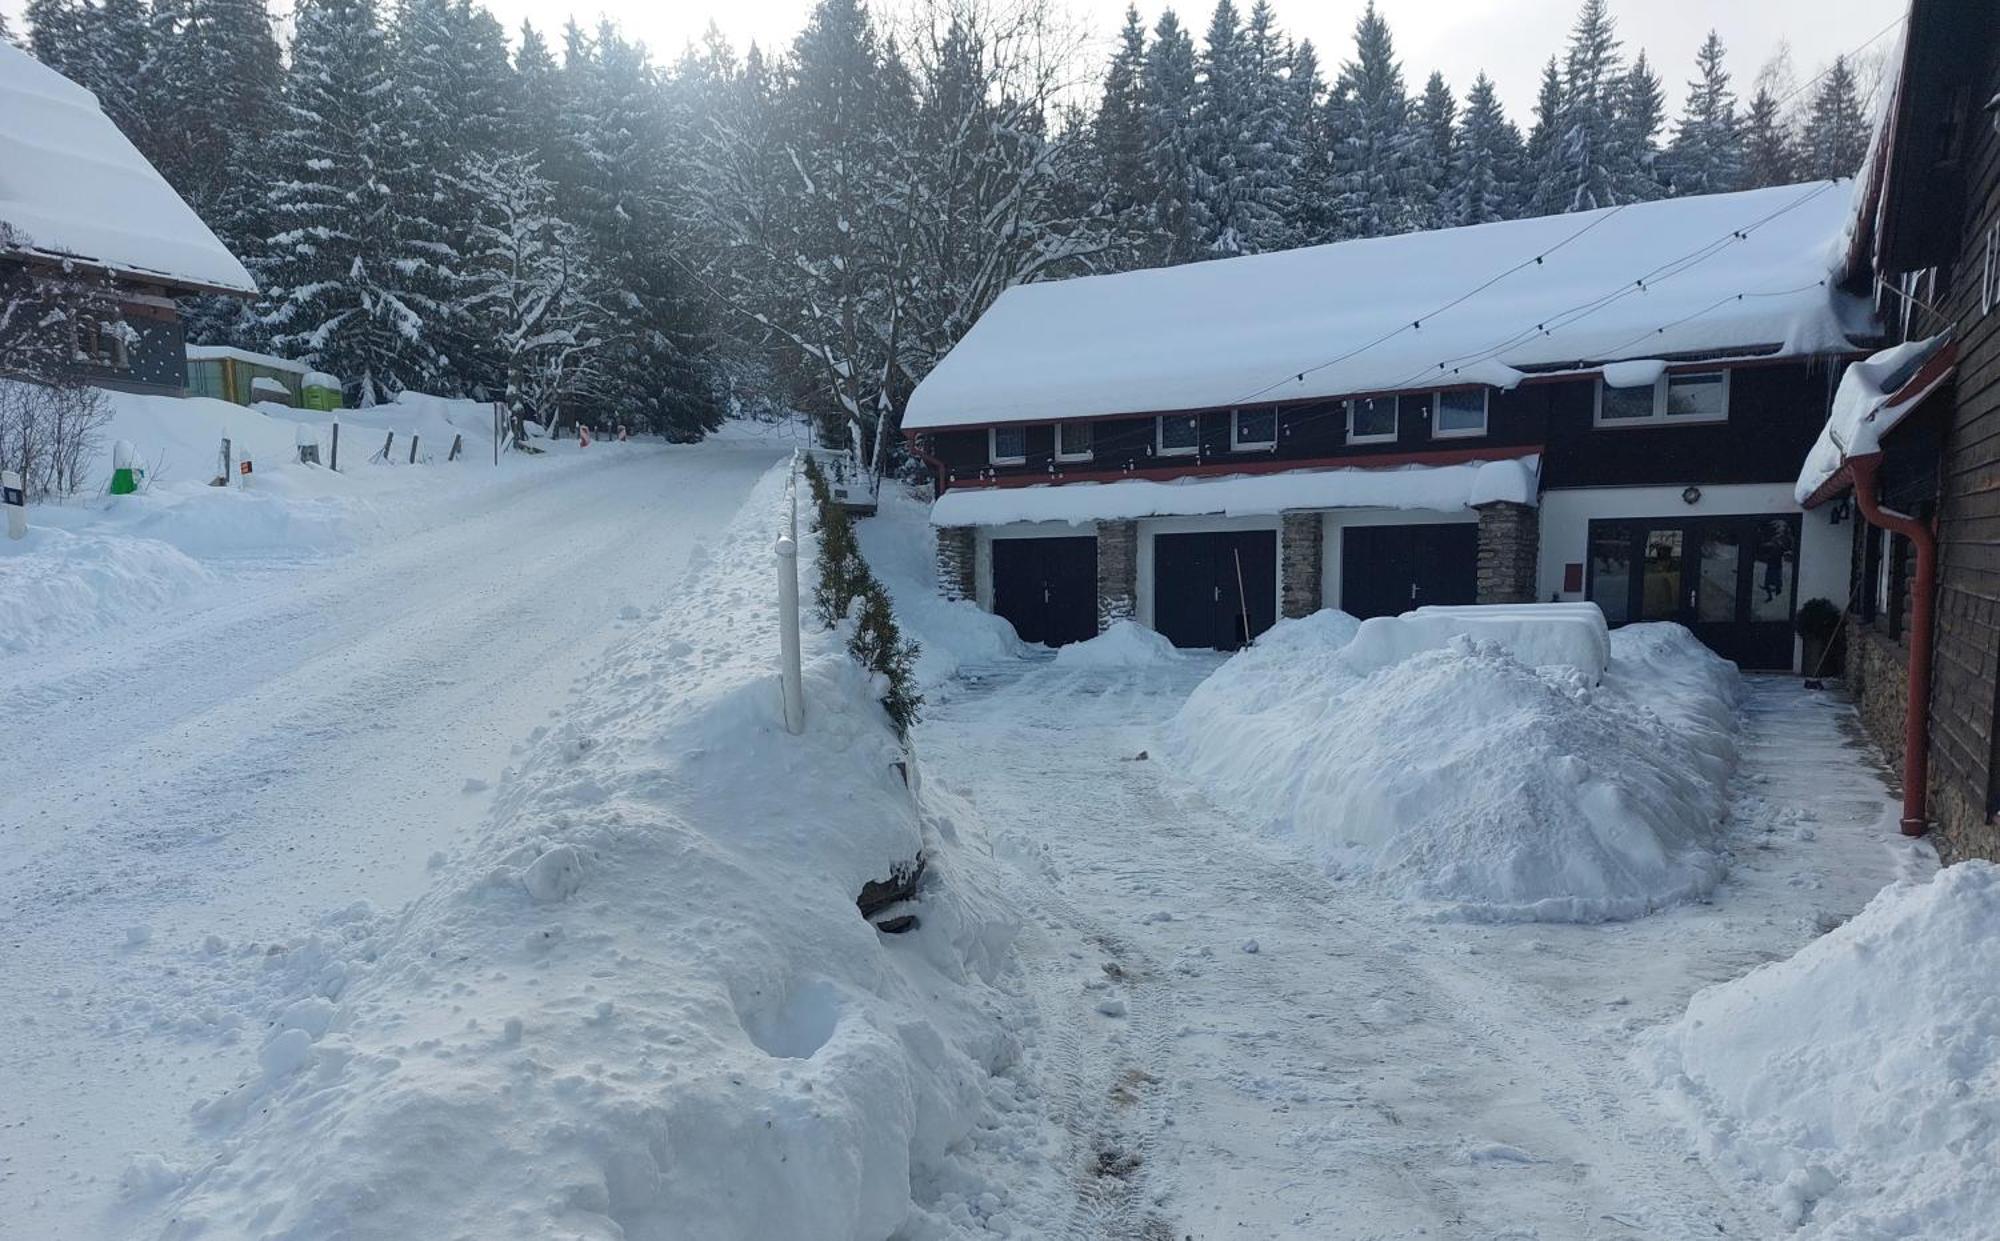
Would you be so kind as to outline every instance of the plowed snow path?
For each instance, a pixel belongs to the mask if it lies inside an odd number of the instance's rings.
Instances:
[[[1736,860],[1714,902],[1614,926],[1482,926],[1426,920],[1376,894],[1330,881],[1284,843],[1245,830],[1158,762],[1157,729],[1214,663],[1204,658],[1173,668],[1072,674],[1040,663],[981,670],[934,708],[918,739],[931,777],[972,800],[1020,874],[1011,895],[1024,916],[1023,964],[1039,1017],[1026,1065],[1067,1136],[1068,1205],[1018,1206],[1071,1238],[1511,1238],[1676,1239],[1775,1236],[1777,1219],[1705,1172],[1629,1063],[1634,1032],[1678,1014],[1692,991],[1784,954],[1858,910],[1884,882],[1928,857],[1895,837],[1896,807],[1853,739],[1850,710],[1787,679],[1752,680],[1729,840]]]
[[[236,568],[185,611],[149,617],[83,645],[0,661],[0,949],[0,1238],[82,1236],[134,1153],[176,1159],[191,1104],[253,1068],[257,1029],[238,1030],[239,1013],[259,1011],[261,954],[359,900],[392,909],[422,890],[427,860],[482,815],[509,750],[567,700],[570,681],[615,639],[623,619],[658,605],[674,587],[699,540],[726,524],[780,447],[712,444],[669,449],[622,445],[601,465],[567,468],[517,486],[476,489],[462,505],[438,504],[436,522],[344,557],[305,565]]]

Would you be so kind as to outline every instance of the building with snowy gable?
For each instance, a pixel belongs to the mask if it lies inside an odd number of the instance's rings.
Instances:
[[[186,384],[183,331],[176,298],[204,293],[252,297],[257,287],[243,266],[100,109],[95,96],[14,46],[0,39],[0,277],[61,279],[79,301],[70,317],[75,359],[90,382],[135,390],[180,393]]]
[[[1431,604],[1592,599],[1613,623],[1678,620],[1745,668],[1794,669],[1799,655],[1792,619],[1800,600],[1845,591],[1847,531],[1803,515],[1791,483],[1825,416],[1840,366],[1879,334],[1868,302],[1833,283],[1853,183],[1830,181],[1357,241],[1167,268],[1020,286],[1007,291],[912,394],[903,429],[936,476],[935,524],[944,588],[1007,617],[1027,640],[1068,643],[1131,616],[1183,646],[1234,648],[1284,617],[1333,606],[1365,618]]]

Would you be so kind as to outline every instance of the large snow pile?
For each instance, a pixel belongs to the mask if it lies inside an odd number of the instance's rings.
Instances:
[[[1993,959],[2000,936],[2000,866],[1974,860],[1941,870],[1930,882],[1899,882],[1884,889],[1857,917],[1786,959],[1696,994],[1682,1019],[1653,1036],[1648,1050],[1670,1100],[1685,1110],[1707,1159],[1764,1187],[1785,1221],[1824,1241],[1906,1237],[1937,1241],[1984,1241],[2000,1221],[2000,976]]]
[[[1910,393],[1904,400],[1890,403],[1919,370],[1946,342],[1947,336],[1940,336],[1898,344],[1850,365],[1843,374],[1825,423],[1795,482],[1795,500],[1804,505],[1842,466],[1848,458],[1881,452],[1881,438],[1917,407],[1928,390]]]
[[[962,668],[1017,658],[1027,650],[1008,621],[965,600],[948,600],[941,595],[936,574],[936,535],[927,522],[927,505],[890,481],[882,486],[876,515],[857,522],[857,537],[869,566],[890,595],[900,628],[920,647],[914,670],[919,686],[929,689],[945,683]]]
[[[988,1070],[1011,1053],[990,1012],[999,998],[989,985],[1012,931],[959,873],[955,828],[924,811],[894,765],[903,754],[864,672],[845,655],[840,634],[806,635],[806,733],[785,734],[774,667],[777,639],[770,548],[782,496],[782,471],[773,471],[660,617],[618,649],[584,685],[564,724],[536,738],[519,772],[507,776],[487,824],[408,911],[344,947],[313,987],[280,1008],[243,1085],[198,1107],[218,1154],[150,1209],[162,1235],[401,1241],[413,1237],[675,1237],[881,1241],[910,1215],[912,1187],[974,1123]],[[915,932],[881,935],[856,910],[857,892],[925,849],[932,862]],[[135,1185],[173,1184],[179,1171],[147,1166]]]
[[[189,593],[211,579],[207,569],[181,551],[157,539],[112,537],[47,528],[31,528],[25,540],[0,539],[0,653],[20,652],[57,638],[78,636],[101,626],[107,612],[136,619]]]
[[[1184,657],[1167,638],[1153,630],[1130,620],[1120,620],[1092,639],[1066,645],[1058,649],[1054,662],[1059,666],[1074,668],[1125,668],[1149,666],[1178,661]]]
[[[1601,684],[1569,667],[1531,668],[1498,643],[1460,636],[1382,667],[1372,650],[1349,657],[1357,627],[1352,617],[1325,612],[1275,627],[1196,689],[1168,729],[1167,753],[1217,801],[1260,827],[1297,838],[1337,872],[1367,877],[1397,895],[1447,902],[1468,917],[1577,921],[1627,919],[1709,892],[1724,868],[1716,840],[1734,756],[1736,673],[1677,625],[1634,625],[1611,635],[1611,663]]]

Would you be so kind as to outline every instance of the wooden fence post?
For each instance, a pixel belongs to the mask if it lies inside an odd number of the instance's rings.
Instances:
[[[414,465],[417,457],[419,437],[413,433],[411,437],[410,449],[408,463]]]
[[[336,418],[332,426],[331,461],[329,468],[337,472],[338,468],[338,457],[340,433],[340,425]]]

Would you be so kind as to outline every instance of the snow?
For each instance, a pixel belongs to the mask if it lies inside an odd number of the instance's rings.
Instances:
[[[1869,323],[1866,301],[1830,287],[1847,213],[1847,182],[1821,182],[1362,240],[1150,270],[1020,285],[1005,291],[910,397],[903,424],[909,430],[1212,407],[1471,382],[1511,387],[1528,368],[1761,348],[1786,356],[1843,350]],[[1488,279],[1496,283],[1448,307]]]
[[[270,368],[300,373],[310,381],[311,375],[309,368],[305,363],[268,354],[260,353],[229,346],[191,345],[185,346],[185,356],[191,361],[230,359]]]
[[[1710,893],[1725,868],[1717,843],[1728,775],[1736,760],[1736,672],[1676,625],[1635,625],[1612,634],[1610,666],[1597,686],[1597,641],[1582,618],[1554,617],[1537,622],[1434,614],[1372,619],[1357,626],[1347,617],[1282,622],[1194,691],[1169,732],[1168,755],[1215,801],[1263,830],[1296,839],[1334,873],[1366,877],[1398,897],[1442,903],[1457,915],[1498,920],[1591,921],[1630,919]],[[1520,643],[1525,657],[1474,635],[1489,629]]]
[[[1887,348],[1849,366],[1837,388],[1827,420],[1802,467],[1795,485],[1795,499],[1803,505],[1852,458],[1881,452],[1881,439],[1921,404],[1921,392],[1895,405],[1890,402],[1923,364],[1946,342],[1946,334],[1926,339],[1909,341]]]
[[[1373,617],[1363,622],[1341,656],[1345,665],[1359,675],[1400,663],[1419,652],[1444,648],[1455,638],[1466,637],[1500,645],[1530,668],[1568,668],[1595,685],[1602,678],[1610,658],[1609,635],[1602,613],[1594,604],[1544,604],[1422,608],[1400,616]]]
[[[154,276],[220,290],[254,293],[257,286],[240,263],[99,108],[94,96],[6,41],[0,39],[0,221],[14,228],[17,244],[27,252],[79,260],[121,271]]]
[[[1130,620],[1119,620],[1094,638],[1057,648],[1054,664],[1067,668],[1130,668],[1173,662],[1184,658],[1168,639],[1149,628]]]
[[[936,574],[936,535],[926,522],[927,506],[899,486],[885,484],[878,499],[877,516],[859,520],[856,535],[871,569],[889,594],[903,634],[919,646],[913,672],[920,687],[929,690],[943,684],[966,668],[1019,657],[1028,651],[1008,621],[964,600],[948,600],[940,596]]]
[[[1129,479],[1106,483],[1086,482],[1016,487],[955,487],[936,499],[930,519],[937,526],[993,525],[1027,521],[1085,522],[1173,515],[1268,515],[1299,508],[1374,507],[1409,510],[1460,511],[1472,504],[1500,501],[1531,505],[1537,503],[1538,455],[1446,465],[1285,471],[1276,473],[1177,478],[1171,480]]]
[[[1010,926],[960,869],[959,854],[895,770],[902,751],[865,675],[833,633],[808,634],[806,734],[785,734],[773,670],[777,638],[768,546],[782,506],[782,473],[774,469],[665,608],[588,676],[561,726],[544,734],[497,793],[494,813],[405,914],[377,921],[339,951],[336,980],[319,991],[337,1010],[322,1036],[294,1026],[265,1040],[261,1072],[200,1107],[219,1154],[150,1211],[166,1236],[248,1232],[302,1239],[469,1235],[873,1239],[891,1234],[911,1211],[912,1184],[973,1126],[985,1077],[1006,1045],[986,1009]],[[855,894],[927,848],[934,868],[916,932],[887,938],[860,917]],[[721,607],[733,622],[720,633],[704,624]]]
[[[1887,887],[1857,916],[1785,959],[1694,995],[1682,1019],[1648,1039],[1647,1052],[1663,1089],[1693,1126],[1704,1158],[1763,1193],[1799,1237],[1846,1241],[1887,1237],[1966,1241],[1989,1237],[2000,1212],[2000,979],[1993,970],[1992,948],[2000,936],[2000,867],[1977,859],[1946,868],[1928,882],[1903,881]]]
[[[1640,359],[1628,361],[1608,363],[1601,369],[1605,384],[1614,388],[1640,388],[1653,386],[1665,372],[1667,363],[1660,359]]]

